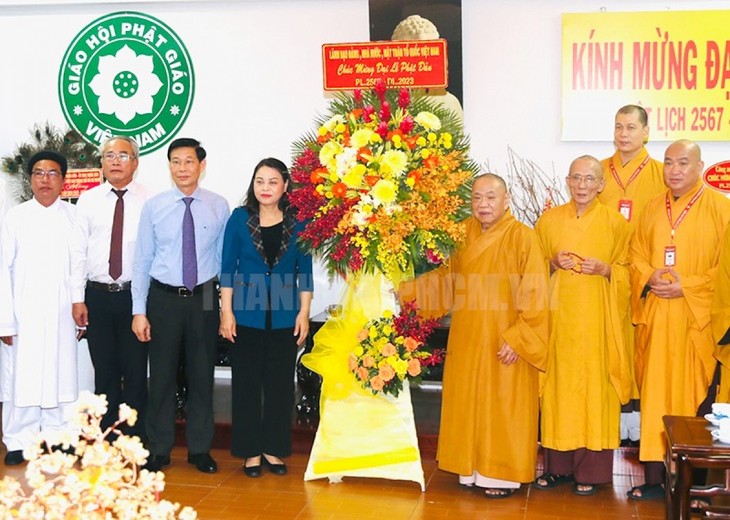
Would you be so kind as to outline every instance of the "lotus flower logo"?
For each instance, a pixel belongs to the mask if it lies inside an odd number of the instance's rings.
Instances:
[[[88,85],[99,98],[99,112],[105,114],[113,114],[125,125],[138,114],[148,114],[152,112],[153,102],[153,96],[159,91],[163,84],[153,72],[153,65],[152,56],[138,55],[126,45],[113,56],[103,56],[99,58],[99,72]]]
[[[89,141],[98,145],[112,135],[127,135],[139,142],[141,154],[146,154],[161,147],[175,136],[188,116],[192,103],[194,91],[194,72],[190,57],[180,38],[161,21],[146,14],[126,11],[114,13],[96,19],[79,32],[66,51],[59,72],[59,97],[67,122]]]

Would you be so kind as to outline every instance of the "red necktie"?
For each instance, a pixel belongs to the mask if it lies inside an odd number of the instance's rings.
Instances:
[[[110,248],[109,265],[109,273],[112,279],[116,280],[122,275],[122,242],[123,232],[124,206],[123,197],[127,190],[115,190],[111,190],[117,195],[118,199],[116,202],[113,219]]]

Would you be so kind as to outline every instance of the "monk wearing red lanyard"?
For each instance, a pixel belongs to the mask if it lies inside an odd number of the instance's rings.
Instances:
[[[630,248],[630,259],[633,319],[636,324],[636,340],[635,367],[641,402],[641,425],[640,460],[645,463],[645,484],[633,488],[628,494],[629,498],[639,500],[664,496],[664,446],[662,416],[667,415],[693,416],[704,411],[714,399],[717,361],[713,356],[715,346],[710,325],[711,309],[721,241],[730,217],[730,200],[702,184],[701,176],[704,167],[699,146],[692,141],[680,140],[671,144],[665,152],[664,181],[668,189],[647,203],[636,225]]]

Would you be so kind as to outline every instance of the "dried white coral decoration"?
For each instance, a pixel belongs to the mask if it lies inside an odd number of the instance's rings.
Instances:
[[[197,513],[190,507],[181,508],[180,504],[159,498],[165,486],[163,472],[150,472],[139,468],[146,463],[149,454],[138,437],[125,435],[118,429],[123,422],[133,426],[137,419],[137,412],[125,404],[120,405],[118,421],[105,430],[101,430],[101,420],[107,409],[106,396],[85,392],[80,395],[70,431],[43,433],[38,436],[36,445],[22,452],[29,461],[25,476],[27,487],[8,475],[0,483],[0,518],[30,518],[61,519],[72,518],[95,519],[197,519]],[[117,437],[111,444],[107,437],[113,432]]]

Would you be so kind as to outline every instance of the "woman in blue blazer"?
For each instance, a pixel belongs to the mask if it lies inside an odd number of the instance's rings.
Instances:
[[[268,157],[257,164],[243,206],[234,210],[226,226],[223,245],[221,283],[221,335],[234,344],[231,350],[232,392],[232,455],[245,458],[243,470],[248,477],[261,477],[263,463],[275,474],[284,475],[288,470],[281,458],[291,454],[291,415],[294,402],[294,372],[298,347],[304,343],[309,330],[309,317],[313,286],[312,277],[312,257],[299,249],[297,239],[304,226],[296,221],[288,202],[288,194],[291,190],[290,176],[284,162]]]

